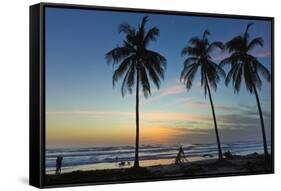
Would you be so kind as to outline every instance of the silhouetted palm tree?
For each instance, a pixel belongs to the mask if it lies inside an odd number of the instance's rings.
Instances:
[[[232,79],[235,94],[238,93],[240,89],[243,79],[246,86],[246,88],[251,94],[254,93],[256,98],[260,119],[262,134],[264,149],[264,153],[267,160],[268,158],[268,154],[264,123],[262,112],[259,99],[257,88],[260,89],[262,85],[262,81],[260,75],[265,78],[269,83],[270,79],[270,73],[266,67],[262,65],[262,64],[256,57],[251,54],[251,51],[258,46],[263,46],[263,40],[261,37],[257,37],[251,40],[250,40],[248,31],[250,27],[251,27],[253,23],[249,23],[246,28],[244,34],[235,37],[226,43],[226,48],[230,54],[230,56],[221,61],[220,66],[224,66],[226,64],[230,64],[231,68],[227,75],[225,80],[225,84],[228,85]]]
[[[119,33],[125,33],[125,38],[121,46],[117,46],[117,47],[111,50],[106,54],[106,58],[108,62],[114,65],[119,63],[119,64],[113,75],[113,86],[120,78],[124,76],[121,91],[123,97],[126,94],[127,90],[132,94],[134,84],[136,83],[136,133],[135,158],[134,167],[139,167],[139,155],[138,157],[139,149],[139,85],[141,85],[144,96],[146,98],[151,94],[150,79],[159,90],[160,86],[160,80],[164,78],[164,74],[166,67],[166,59],[160,54],[154,51],[148,49],[148,46],[151,41],[155,41],[157,36],[159,36],[159,30],[157,27],[153,27],[148,30],[145,29],[145,26],[148,20],[148,16],[144,16],[140,24],[135,28],[126,23],[120,24],[119,27]]]
[[[194,37],[190,39],[189,43],[181,52],[182,56],[188,56],[184,63],[184,67],[181,73],[181,81],[183,81],[188,91],[191,87],[193,82],[196,74],[200,68],[201,69],[200,73],[201,79],[201,85],[204,89],[205,97],[208,93],[211,106],[214,123],[216,138],[218,149],[218,156],[221,161],[222,157],[222,153],[219,135],[216,118],[214,106],[211,94],[211,87],[214,91],[217,89],[217,85],[220,80],[220,77],[225,77],[225,73],[223,69],[213,61],[210,55],[212,51],[216,48],[223,49],[223,43],[219,42],[214,42],[210,43],[207,36],[211,34],[207,29],[203,34],[202,38],[198,37]]]

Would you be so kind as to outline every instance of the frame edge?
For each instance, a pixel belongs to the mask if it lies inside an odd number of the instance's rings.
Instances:
[[[88,9],[96,9],[108,11],[129,12],[137,12],[144,13],[142,12],[160,14],[201,16],[206,17],[217,17],[239,19],[254,19],[271,21],[272,33],[272,45],[271,43],[272,51],[272,132],[271,130],[272,136],[272,168],[270,172],[263,172],[256,174],[241,174],[242,175],[255,175],[270,174],[274,173],[274,99],[274,17],[255,16],[245,15],[234,15],[228,14],[208,13],[192,12],[182,11],[160,10],[136,8],[113,7],[107,6],[83,5],[55,3],[49,3],[45,2],[30,6],[30,162],[30,180],[29,184],[39,188],[53,188],[75,186],[104,185],[111,184],[130,183],[147,182],[190,179],[203,178],[210,178],[234,176],[241,176],[237,174],[221,175],[202,176],[187,178],[177,178],[146,180],[118,181],[114,182],[85,183],[77,184],[49,185],[44,185],[44,181],[42,167],[42,148],[44,145],[42,137],[44,129],[42,125],[42,119],[40,113],[42,114],[41,103],[42,105],[42,96],[40,88],[43,86],[45,89],[45,83],[41,84],[42,76],[42,70],[45,71],[44,65],[42,65],[44,48],[42,38],[43,33],[42,22],[43,9],[46,7],[69,8]],[[33,36],[31,32],[35,32],[38,38]],[[38,12],[38,18],[33,18],[36,13]],[[31,124],[37,122],[37,126]],[[37,50],[34,46],[38,46]],[[32,145],[33,142],[36,145]],[[33,140],[38,139],[40,140]]]
[[[41,41],[40,43],[41,33],[40,27],[41,11],[41,4],[36,4],[29,7],[29,48],[30,52],[29,59],[29,72],[30,70],[29,79],[29,86],[30,84],[29,93],[29,103],[30,101],[29,108],[29,185],[39,188],[42,188],[42,183],[41,158],[40,160],[41,154],[41,147],[40,149],[41,141],[40,108],[40,100],[41,102],[40,93],[40,63]]]

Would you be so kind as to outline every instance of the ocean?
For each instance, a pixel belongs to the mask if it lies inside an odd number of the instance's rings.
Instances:
[[[47,175],[55,172],[56,160],[57,156],[63,156],[62,167],[62,173],[80,170],[91,170],[117,168],[126,168],[133,165],[135,148],[132,146],[108,146],[104,147],[77,148],[59,149],[46,149],[45,163]],[[149,166],[161,164],[169,164],[173,163],[177,155],[180,145],[141,145],[139,151],[140,166]],[[188,144],[182,145],[186,157],[188,161],[194,161],[217,157],[217,144]],[[259,153],[263,153],[263,144],[258,142],[235,142],[231,143],[222,144],[222,152],[230,151],[232,154],[243,155],[251,154],[255,152]],[[125,161],[125,165],[120,165],[118,164]],[[268,143],[268,148],[270,152],[270,143]]]

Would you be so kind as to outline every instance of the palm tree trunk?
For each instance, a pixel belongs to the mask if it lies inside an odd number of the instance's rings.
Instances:
[[[213,103],[211,94],[209,86],[208,81],[206,83],[209,97],[212,111],[214,123],[216,137],[218,149],[218,156],[219,160],[222,160],[223,159],[222,154],[221,146],[220,141],[218,130],[216,119],[216,117]]]
[[[137,79],[136,88],[136,135],[135,152],[135,156],[134,167],[139,167],[139,154],[138,156],[139,152],[139,71],[137,68],[137,77],[136,81]]]
[[[264,152],[266,161],[268,161],[269,157],[268,151],[267,148],[267,144],[265,130],[263,116],[260,104],[258,93],[255,87],[254,86],[254,90],[255,94],[258,107],[259,114],[260,118],[261,125],[262,135],[263,140]]]

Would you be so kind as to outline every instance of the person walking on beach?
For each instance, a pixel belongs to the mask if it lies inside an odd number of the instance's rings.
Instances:
[[[185,158],[184,151],[182,147],[183,146],[180,146],[179,151],[176,158],[175,163],[176,165],[184,163],[184,162],[188,160]]]
[[[63,158],[62,156],[58,156],[56,160],[56,173],[57,175],[61,173],[62,162]]]

